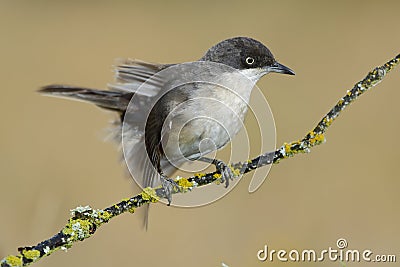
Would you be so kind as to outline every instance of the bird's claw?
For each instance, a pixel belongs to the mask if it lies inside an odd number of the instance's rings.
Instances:
[[[221,175],[222,182],[225,182],[225,187],[227,188],[229,185],[229,181],[234,179],[233,178],[236,176],[234,175],[231,168],[221,160],[216,160],[215,158],[214,163],[215,167],[216,166],[217,171],[219,171]]]
[[[168,203],[167,205],[170,206],[172,200],[172,196],[174,189],[174,188],[178,187],[178,185],[173,179],[169,178],[163,174],[161,176],[161,183],[164,193],[164,197],[167,199]]]

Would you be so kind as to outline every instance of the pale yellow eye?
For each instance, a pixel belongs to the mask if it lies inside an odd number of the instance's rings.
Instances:
[[[245,61],[246,61],[246,64],[250,65],[254,64],[255,61],[254,58],[250,57],[247,57]]]

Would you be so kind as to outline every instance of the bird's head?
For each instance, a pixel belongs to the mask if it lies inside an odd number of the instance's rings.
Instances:
[[[220,63],[227,65],[240,71],[252,80],[257,80],[264,75],[272,72],[284,74],[295,75],[294,71],[276,61],[270,50],[260,42],[251,38],[245,37],[235,37],[222,41],[210,48],[200,60],[203,61],[208,61]]]

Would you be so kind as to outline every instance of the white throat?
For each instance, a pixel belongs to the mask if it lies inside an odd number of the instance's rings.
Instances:
[[[253,68],[255,69],[245,69],[238,71],[245,76],[254,83],[257,83],[259,79],[263,76],[268,73],[265,69],[257,68]]]

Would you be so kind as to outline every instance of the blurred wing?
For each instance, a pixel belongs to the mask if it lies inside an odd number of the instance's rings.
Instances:
[[[129,165],[133,163],[136,176],[143,176],[138,180],[143,179],[145,166],[150,163],[144,161],[148,156],[144,148],[144,127],[149,112],[148,107],[154,101],[153,99],[162,89],[164,82],[159,76],[153,76],[170,65],[167,65],[147,62],[134,59],[118,59],[114,65],[115,81],[107,86],[111,89],[110,90],[134,94],[130,104],[125,111],[123,120],[124,126],[123,132],[125,145],[124,146],[126,162],[127,160]],[[122,135],[119,139],[120,143],[122,140]],[[143,186],[143,183],[139,185]]]
[[[140,94],[146,96],[152,97],[158,94],[161,88],[164,83],[161,79],[161,77],[152,77],[157,73],[166,68],[174,64],[166,64],[150,63],[138,60],[132,59],[123,59],[118,61],[115,68],[115,83],[109,85],[110,89],[129,92],[137,92],[140,86]]]

